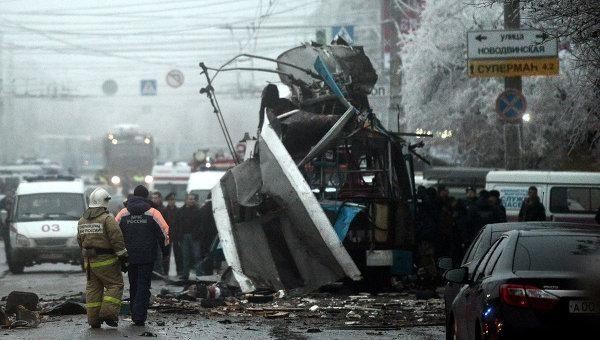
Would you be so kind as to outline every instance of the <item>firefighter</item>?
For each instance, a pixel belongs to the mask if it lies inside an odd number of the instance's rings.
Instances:
[[[152,202],[148,200],[149,191],[144,186],[140,185],[134,189],[134,195],[128,198],[127,207],[121,210],[115,218],[121,228],[129,254],[129,270],[128,275],[130,286],[130,306],[133,323],[137,326],[144,326],[147,316],[147,310],[149,305],[152,271],[157,256],[158,244],[162,247],[169,245],[169,227],[159,211],[152,207]]]
[[[122,232],[114,218],[108,211],[108,202],[111,198],[108,192],[102,188],[96,188],[89,196],[89,207],[78,222],[78,242],[81,249],[87,275],[86,296],[86,306],[89,325],[93,328],[99,328],[103,322],[112,327],[118,327],[118,318],[124,286],[121,271],[126,271],[127,261],[127,253]]]

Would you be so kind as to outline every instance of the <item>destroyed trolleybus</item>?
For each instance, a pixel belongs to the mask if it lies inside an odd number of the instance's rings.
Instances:
[[[412,268],[411,256],[414,245],[413,209],[414,183],[409,148],[403,139],[383,127],[369,106],[368,97],[378,77],[361,46],[306,44],[283,53],[275,61],[282,82],[290,88],[290,98],[280,98],[277,89],[271,84],[263,90],[260,114],[262,118],[258,138],[251,151],[247,150],[245,161],[228,172],[213,190],[213,209],[225,257],[243,291],[263,288],[307,291],[345,277],[366,283],[367,287],[376,288],[386,284],[392,274],[408,274]]]

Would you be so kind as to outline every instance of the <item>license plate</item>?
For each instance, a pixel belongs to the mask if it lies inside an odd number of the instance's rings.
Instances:
[[[56,260],[61,259],[64,257],[63,254],[57,253],[41,253],[40,256],[40,258],[48,260]]]
[[[600,304],[593,301],[576,300],[574,301],[569,301],[569,312],[579,314],[595,314],[600,313]]]

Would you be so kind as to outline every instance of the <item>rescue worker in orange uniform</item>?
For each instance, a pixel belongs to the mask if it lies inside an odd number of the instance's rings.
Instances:
[[[121,270],[126,271],[127,253],[122,232],[114,217],[108,211],[108,202],[111,198],[108,192],[102,188],[96,188],[89,196],[89,207],[78,222],[78,243],[82,250],[82,254],[87,275],[86,296],[86,306],[89,325],[93,328],[99,328],[103,322],[112,327],[117,327],[124,285]]]

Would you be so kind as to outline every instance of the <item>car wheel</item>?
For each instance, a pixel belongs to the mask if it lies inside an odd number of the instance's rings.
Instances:
[[[8,263],[9,271],[14,274],[22,274],[24,270],[24,264],[21,262],[13,258],[15,257],[11,256],[11,258],[7,261]]]

